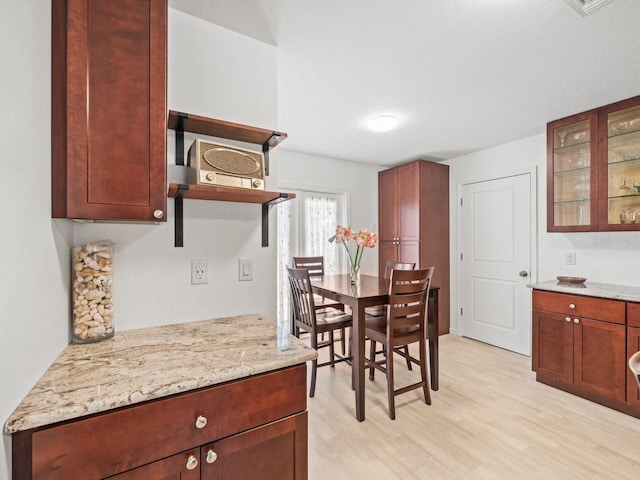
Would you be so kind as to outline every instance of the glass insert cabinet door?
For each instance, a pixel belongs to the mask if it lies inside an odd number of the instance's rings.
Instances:
[[[602,153],[606,156],[607,162],[603,164],[601,171],[601,189],[606,191],[606,203],[601,208],[600,223],[608,229],[633,230],[640,229],[640,105],[636,98],[633,105],[626,108],[621,108],[616,104],[616,110],[604,109],[601,118],[601,130],[606,131],[603,141]]]
[[[589,112],[548,124],[548,171],[553,173],[548,178],[548,194],[553,200],[548,203],[548,231],[591,231],[598,222],[597,182],[598,136],[598,115],[594,112]]]

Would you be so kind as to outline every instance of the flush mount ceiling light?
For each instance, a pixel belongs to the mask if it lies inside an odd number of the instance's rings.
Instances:
[[[584,16],[614,0],[562,0],[579,14],[582,16]]]
[[[383,116],[372,117],[368,122],[368,126],[369,130],[377,132],[384,132],[392,130],[397,127],[398,121],[396,117],[389,115],[381,115]]]

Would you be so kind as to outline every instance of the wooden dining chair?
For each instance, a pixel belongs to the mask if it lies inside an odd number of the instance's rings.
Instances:
[[[293,309],[293,314],[297,333],[301,330],[310,333],[310,346],[316,350],[327,347],[329,348],[329,361],[322,363],[318,363],[317,359],[312,361],[310,388],[309,396],[313,397],[315,393],[316,376],[317,368],[329,365],[333,367],[337,363],[351,360],[351,357],[341,356],[335,353],[334,346],[334,330],[344,330],[352,326],[352,316],[343,311],[334,308],[320,310],[316,309],[310,279],[310,275],[307,269],[287,268]],[[318,341],[318,334],[328,333],[328,341]]]
[[[371,349],[369,359],[365,358],[365,364],[367,368],[380,370],[386,374],[389,409],[389,415],[391,419],[395,419],[395,397],[414,389],[422,388],[426,405],[431,403],[426,358],[426,320],[428,295],[434,267],[425,269],[413,270],[392,270],[389,289],[389,303],[386,316],[369,317],[365,321],[365,336],[384,345],[384,359],[375,361],[375,347]],[[393,358],[395,352],[420,366],[420,374],[421,378],[419,382],[396,389],[394,381]],[[400,348],[414,343],[419,343],[419,354],[417,359],[405,353]]]
[[[309,256],[305,257],[299,256],[293,256],[293,268],[302,268],[307,269],[311,278],[324,276],[324,256]],[[344,311],[344,305],[340,303],[317,294],[314,294],[314,302],[316,310],[320,310],[328,308],[332,308]],[[341,335],[340,339],[341,343],[342,353],[344,355],[346,350],[345,331],[341,329]],[[324,335],[322,339],[324,341]]]
[[[415,263],[406,263],[387,260],[385,263],[385,269],[384,278],[389,279],[391,275],[392,270],[415,270]],[[371,317],[386,316],[387,312],[387,305],[378,305],[365,308],[365,315]],[[412,370],[412,363],[408,358],[406,361],[408,370]],[[371,348],[375,352],[376,348],[375,342],[371,340],[372,344]],[[408,357],[408,347],[405,345],[405,352]],[[373,379],[373,369],[370,372],[370,378]],[[375,361],[375,353],[373,359]]]

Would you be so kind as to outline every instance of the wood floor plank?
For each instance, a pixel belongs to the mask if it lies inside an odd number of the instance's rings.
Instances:
[[[388,418],[385,378],[377,372],[375,381],[366,380],[366,421],[357,423],[349,367],[345,364],[318,369],[316,396],[309,400],[309,476],[310,480],[513,479],[560,479],[637,480],[640,476],[640,420],[536,382],[530,367],[530,358],[458,336],[446,335],[440,339],[440,390],[432,393],[433,405],[425,405],[420,389],[397,397],[395,422]],[[409,372],[401,361],[396,360],[397,384],[416,382],[418,371]]]

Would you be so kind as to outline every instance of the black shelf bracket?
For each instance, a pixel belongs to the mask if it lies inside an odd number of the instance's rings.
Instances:
[[[174,244],[175,247],[183,247],[184,242],[183,221],[184,214],[183,213],[183,198],[184,194],[188,191],[188,185],[181,184],[178,188],[174,203],[175,211],[175,221]]]
[[[176,161],[176,165],[181,166],[185,166],[184,151],[184,123],[188,116],[183,113],[179,113],[177,122],[177,126],[175,130],[176,146],[175,157]]]
[[[269,212],[269,203],[263,203],[262,206],[262,247],[269,247],[269,220],[268,216]]]
[[[262,203],[262,247],[269,247],[269,207],[276,204],[280,203],[289,199],[288,194],[284,193],[280,193],[279,196],[268,202]]]
[[[262,146],[262,150],[264,155],[264,160],[265,176],[269,176],[269,151],[270,149],[269,142],[265,142]]]
[[[265,171],[265,175],[268,176],[269,174],[269,154],[271,147],[276,146],[281,140],[282,134],[278,132],[273,132],[272,134],[262,146],[262,150],[264,155]]]

